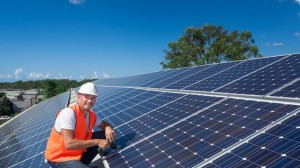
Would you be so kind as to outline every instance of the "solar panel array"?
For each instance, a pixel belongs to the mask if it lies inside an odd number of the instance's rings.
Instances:
[[[0,142],[4,141],[5,139],[18,129],[25,123],[29,120],[44,106],[48,103],[50,99],[48,99],[29,109],[28,109],[26,113],[21,113],[20,116],[17,117],[13,120],[11,120],[1,128],[0,137]]]
[[[60,95],[44,101],[35,106],[23,114],[18,116],[13,120],[9,123],[0,128],[0,132],[6,135],[5,139],[1,142],[0,147],[0,167],[39,167],[43,167],[47,166],[44,161],[44,152],[46,148],[46,144],[50,134],[51,129],[53,126],[56,112],[65,107],[68,101],[69,94],[67,92]],[[20,123],[20,125],[16,124]],[[13,128],[11,127],[16,126]]]
[[[248,167],[296,167],[300,165],[300,93],[299,89],[300,69],[300,54],[291,54],[257,59],[199,66],[168,70],[133,76],[119,78],[101,79],[95,82],[99,90],[99,96],[93,109],[97,115],[114,125],[117,136],[116,142],[121,150],[117,153],[107,153],[105,161],[111,167]],[[67,104],[68,92],[41,103],[33,108],[24,115],[24,119],[17,119],[23,122],[17,126],[6,126],[0,128],[0,133],[6,137],[0,139],[0,167],[44,167],[43,149],[45,150],[47,140],[54,122],[55,113]]]

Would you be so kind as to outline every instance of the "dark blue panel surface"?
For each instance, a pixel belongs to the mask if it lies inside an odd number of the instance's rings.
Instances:
[[[145,92],[145,93],[133,98],[123,102],[122,104],[127,103],[127,101],[131,101],[133,99],[139,100],[141,102],[135,105],[129,106],[128,106],[123,109],[119,109],[117,110],[111,115],[105,118],[106,120],[111,122],[112,124],[117,126],[127,122],[136,118],[159,107],[182,96],[184,95],[180,94],[162,93],[160,92]],[[97,112],[97,114],[102,114],[101,110],[100,112]],[[110,108],[109,109],[111,112]]]
[[[160,71],[150,75],[145,78],[142,78],[136,81],[132,82],[133,83],[129,85],[131,86],[137,86],[148,87],[154,84],[159,82],[163,79],[167,78],[173,75],[173,73],[176,73],[176,70],[175,70],[171,69],[173,70],[168,70]]]
[[[172,76],[171,76],[168,78],[164,79],[157,83],[151,86],[151,87],[156,88],[162,88],[166,86],[169,88],[182,88],[179,86],[174,85],[172,86],[168,86],[170,85],[175,84],[179,81],[188,77],[189,76],[194,75],[192,74],[198,73],[212,66],[210,65],[202,65],[204,66],[200,66],[194,67],[184,68],[177,70],[178,72]]]
[[[192,85],[185,88],[183,89],[186,90],[209,91],[211,91],[231,82],[241,77],[259,69],[282,58],[283,57],[273,57],[269,58],[257,59],[245,61],[240,64],[222,72],[211,76]]]
[[[103,119],[105,119],[120,112],[138,104],[159,94],[161,94],[160,92],[156,92],[146,91],[141,90],[127,89],[127,92],[120,92],[120,95],[118,96],[103,95],[102,97],[100,94],[100,97],[93,108],[97,115],[98,115]],[[117,98],[120,97],[122,98]]]
[[[26,112],[22,113],[17,116],[14,117],[13,120],[12,120],[8,122],[0,128],[0,143],[3,141],[10,135],[25,123],[29,120],[33,118],[37,112],[39,112],[49,101],[50,100],[46,100],[34,106],[29,109],[26,110]]]
[[[126,142],[117,140],[125,149],[121,151],[120,155],[108,159],[108,163],[114,165],[126,165],[130,167],[137,167],[136,159],[144,160],[142,164],[157,165],[161,164],[166,165],[174,163],[174,166],[181,166],[186,167],[195,166],[207,159],[230,147],[259,130],[279,118],[275,117],[266,117],[264,116],[279,115],[284,116],[300,107],[292,105],[286,105],[275,103],[260,102],[247,100],[229,99],[223,101],[207,109],[206,107],[221,100],[221,98],[217,98],[192,95],[187,95],[175,100],[133,120],[122,126],[117,128],[122,140],[126,139]],[[236,163],[238,166],[250,163],[257,166],[267,164],[266,158],[276,159],[280,157],[276,152],[284,149],[282,148],[275,149],[275,144],[269,148],[274,150],[270,152],[266,150],[257,152],[258,148],[251,148],[252,146],[244,146],[242,152],[233,153],[241,158]],[[290,145],[290,141],[279,141],[275,143],[285,146]],[[246,156],[250,160],[242,160]],[[184,152],[187,158],[182,157]],[[126,156],[130,150],[130,156]],[[125,159],[125,164],[123,158],[128,158],[131,160]]]
[[[160,88],[166,85],[166,84],[170,84],[170,81],[172,84],[172,80],[174,82],[172,79],[177,76],[182,74],[183,73],[187,71],[190,72],[192,68],[189,67],[187,68],[176,69],[171,71],[170,70],[165,72],[165,74],[160,76],[161,77],[156,77],[155,79],[151,79],[147,80],[148,81],[143,84],[138,86],[143,87],[156,87]],[[165,81],[168,80],[168,82],[163,84],[162,81]]]
[[[274,168],[279,167],[298,167],[300,162],[299,160],[300,158],[300,118],[299,114],[292,116],[283,122],[271,128],[264,133],[257,136],[248,142],[243,144],[232,151],[217,159],[212,163],[207,165],[206,167],[238,167],[246,161],[256,166],[263,167],[270,167]],[[292,120],[291,124],[288,123]]]
[[[127,123],[127,124],[116,128],[117,132],[122,137],[116,140],[123,147],[133,145],[124,151],[117,157],[109,158],[108,161],[111,165],[123,165],[126,163],[118,163],[125,161],[121,158],[131,158],[130,161],[126,159],[128,166],[137,167],[136,159],[140,159],[143,164],[172,166],[185,167],[195,166],[199,160],[210,156],[214,153],[222,149],[208,143],[214,143],[219,144],[216,138],[210,137],[209,142],[201,142],[196,136],[182,131],[178,126],[167,128],[171,125],[177,122],[181,123],[180,120],[191,115],[204,108],[222,99],[220,98],[208,97],[192,95],[178,97],[174,100],[174,94],[172,94],[167,97],[172,97],[173,101],[170,99],[167,104],[160,107]],[[207,148],[211,149],[204,154],[198,154],[201,149],[205,149]],[[224,145],[229,142],[225,141],[223,143],[219,143]],[[199,146],[199,143],[203,144],[200,148],[195,146]],[[147,146],[144,143],[150,141]],[[163,97],[163,94],[156,97]]]
[[[277,62],[254,73],[244,77],[215,91],[219,92],[236,93],[241,94],[245,94],[264,95],[271,92],[276,89],[300,77],[300,54],[293,54],[295,55],[288,56],[278,62]]]
[[[65,107],[68,99],[69,93],[65,93],[58,96],[51,98],[48,103],[36,112],[34,117],[30,119],[25,123],[17,130],[11,134],[9,138],[5,141],[0,144],[0,167],[28,167],[28,165],[32,165],[32,167],[44,167],[49,165],[44,163],[44,153],[46,146],[47,140],[49,136],[55,120],[55,114],[60,110]],[[38,158],[40,160],[34,160]]]
[[[300,80],[298,80],[298,81],[291,84],[286,87],[283,88],[276,92],[270,95],[273,96],[287,97],[296,98],[300,98]]]
[[[172,89],[182,89],[194,84],[211,76],[212,75],[216,74],[229,68],[242,62],[231,62],[229,63],[213,64],[213,65],[207,68],[206,66],[202,66],[196,67],[192,70],[198,70],[197,72],[190,75],[184,76],[183,78],[176,82],[166,86],[163,88]]]

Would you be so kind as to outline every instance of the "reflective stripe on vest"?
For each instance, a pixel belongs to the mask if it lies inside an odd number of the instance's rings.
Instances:
[[[55,162],[59,162],[71,160],[80,160],[82,155],[86,150],[86,149],[71,150],[67,150],[65,146],[63,136],[55,130],[54,126],[51,132],[50,137],[48,140],[47,146],[45,154],[45,158],[50,161]],[[92,129],[96,121],[96,117],[95,113],[90,110],[89,113],[89,125],[88,134],[86,134],[86,122],[83,113],[78,104],[74,104],[76,105],[69,107],[72,108],[75,114],[76,120],[75,128],[74,133],[74,139],[78,139],[85,140],[91,139],[92,135]],[[56,116],[57,117],[60,112],[58,112]]]

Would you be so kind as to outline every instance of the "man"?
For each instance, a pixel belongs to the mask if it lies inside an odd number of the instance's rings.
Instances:
[[[104,149],[108,147],[110,142],[114,142],[116,136],[113,129],[111,125],[98,117],[96,115],[91,109],[94,105],[96,101],[97,95],[97,89],[93,83],[89,82],[81,86],[79,90],[77,95],[78,99],[78,103],[70,107],[66,108],[61,111],[57,113],[56,118],[55,124],[51,132],[50,137],[48,141],[46,150],[45,157],[48,162],[53,168],[58,167],[69,167],[84,168],[89,167],[88,165],[93,159],[96,156],[98,147]],[[92,129],[95,125],[100,128],[106,133],[100,132],[96,132],[92,133]]]

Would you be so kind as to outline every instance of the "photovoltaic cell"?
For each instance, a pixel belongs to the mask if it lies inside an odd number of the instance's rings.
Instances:
[[[177,94],[163,93],[165,94],[158,95],[146,101],[136,105],[129,108],[125,111],[118,113],[118,115],[115,115],[108,118],[108,120],[112,121],[114,123],[118,122],[117,126],[118,125],[119,125],[134,119],[149,112],[158,108],[166,104],[170,101],[172,101],[183,95]],[[135,115],[132,115],[132,111],[133,113]],[[116,119],[117,117],[117,121]]]
[[[175,83],[171,83],[171,84],[164,87],[162,88],[173,89],[180,89],[185,88],[198,82],[218,73],[219,73],[227,69],[227,68],[231,68],[231,67],[240,63],[242,62],[229,62],[231,63],[214,64],[208,68],[205,67],[207,66],[203,66],[195,67],[196,69],[200,68],[201,70],[194,73],[189,76],[183,78]]]
[[[291,117],[286,120],[280,124],[275,126],[246,143],[230,152],[204,167],[239,167],[246,162],[256,167],[287,167],[297,167],[300,163],[299,159],[300,145],[300,117],[299,113]]]
[[[244,77],[236,81],[215,91],[220,92],[234,93],[243,94],[264,95],[294,80],[300,77],[300,54],[293,54],[295,55],[288,56],[284,59],[254,73],[250,75]]]
[[[145,91],[140,90],[128,89],[127,89],[120,92],[119,93],[120,96],[113,95],[109,94],[106,94],[100,95],[94,107],[94,111],[97,111],[97,115],[98,115],[103,119],[115,114],[118,112],[136,104],[141,101],[144,101],[143,96],[147,96],[146,97],[151,95],[151,93],[145,93]]]
[[[54,123],[56,111],[57,112],[65,107],[66,103],[69,94],[65,93],[58,96],[54,97],[49,100],[48,104],[44,106],[36,112],[35,116],[31,118],[25,123],[17,130],[5,141],[0,145],[0,167],[28,167],[28,165],[34,167],[43,167],[48,166],[43,160],[47,141]]]
[[[161,135],[168,131],[163,131],[162,134],[157,134],[157,132],[169,126],[174,123],[178,122],[181,118],[186,117],[213,103],[221,98],[216,98],[212,97],[208,98],[202,97],[203,99],[198,98],[202,96],[197,96],[191,95],[185,96],[181,95],[184,97],[179,98],[174,101],[161,107],[154,110],[120,127],[116,128],[119,134],[123,135],[123,140],[127,139],[127,142],[123,142],[120,140],[115,141],[119,144],[133,144],[139,142],[153,134],[157,135]],[[168,155],[164,159],[165,154],[158,156],[163,160],[158,160],[151,157],[149,158],[146,156],[150,156],[153,151],[143,151],[140,148],[139,152],[145,152],[142,157],[146,157],[145,164],[149,164],[154,165],[159,163],[159,165],[164,165],[171,164],[168,162],[173,162],[178,166],[182,166],[195,163],[189,163],[193,160],[185,160],[189,158],[194,158],[196,161],[200,156],[196,157],[191,151],[187,151],[187,158],[177,158],[180,155],[174,155],[172,159],[168,159]],[[182,140],[185,140],[179,132],[175,129],[173,134],[167,135],[165,136],[173,137],[174,143],[178,143]],[[166,154],[170,154],[172,153],[172,149],[166,149]],[[180,145],[178,145],[178,150],[184,148]],[[178,161],[182,161],[183,165],[177,164]],[[126,137],[132,133],[131,139]],[[183,106],[181,99],[185,101]],[[182,143],[186,144],[189,143],[185,141]],[[175,157],[177,161],[177,162],[174,162]],[[147,163],[147,159],[151,161]],[[160,151],[158,148],[156,152]],[[124,150],[125,154],[127,150]],[[128,157],[127,155],[123,157]],[[116,162],[115,160],[111,162]],[[123,165],[122,163],[118,165]],[[132,163],[133,166],[135,163]],[[131,148],[127,149],[131,150]],[[133,161],[137,159],[135,158]]]
[[[153,80],[151,79],[150,78],[149,82],[145,82],[144,84],[138,86],[143,87],[152,87],[152,86],[157,84],[166,79],[170,79],[169,78],[177,75],[178,74],[184,73],[186,71],[190,69],[191,68],[182,68],[178,70],[174,70],[170,71],[170,70],[165,72],[164,75],[162,75],[159,77]]]
[[[256,59],[245,61],[240,64],[222,72],[215,75],[210,76],[210,77],[200,81],[183,89],[186,90],[208,91],[212,91],[241,77],[257,70],[280,59],[282,59],[282,57],[270,57],[272,58],[262,59]]]
[[[155,84],[150,86],[150,87],[155,88],[162,88],[169,85],[176,83],[181,80],[196,73],[198,73],[212,66],[210,65],[205,65],[201,66],[193,67],[183,68],[176,71],[177,73],[165,79],[163,79]],[[169,88],[172,88],[170,85]],[[174,88],[177,88],[175,85]]]
[[[0,143],[4,140],[10,135],[16,131],[21,126],[33,117],[36,113],[40,111],[40,109],[44,107],[49,101],[50,100],[46,100],[27,110],[26,113],[22,113],[17,116],[12,120],[6,124],[4,126],[0,127]]]
[[[174,73],[177,70],[163,70],[165,71],[160,71],[155,73],[151,73],[151,74],[134,81],[130,82],[129,86],[141,86],[146,87],[158,82],[162,79],[163,79]]]
[[[127,99],[128,100],[124,99],[122,103],[118,103],[123,105],[123,108],[115,110],[115,106],[112,106],[105,109],[103,108],[101,106],[101,103],[97,103],[95,109],[100,109],[100,111],[96,114],[99,115],[104,119],[108,119],[109,121],[110,116],[117,115],[121,113],[124,112],[129,111],[132,113],[128,115],[133,115],[133,117],[136,117],[136,115],[140,115],[154,108],[161,106],[161,105],[166,103],[176,97],[173,97],[169,94],[159,95],[163,93],[159,92],[147,91],[139,91],[139,95],[132,95],[132,97]],[[109,111],[111,113],[108,115],[103,116],[101,115],[108,113],[105,111]],[[116,119],[118,120],[119,117],[117,116]],[[128,102],[132,102],[133,103],[128,103]]]
[[[277,117],[273,118],[263,118],[270,113],[279,113],[283,116],[299,108],[299,106],[285,105],[274,103],[261,102],[232,99],[227,99],[197,114],[195,113],[208,106],[208,104],[199,107],[196,105],[201,105],[205,102],[217,102],[217,100],[204,101],[213,98],[189,95],[176,100],[169,104],[147,114],[117,129],[119,134],[126,136],[126,134],[134,134],[133,139],[127,141],[129,148],[125,149],[117,156],[108,159],[108,163],[118,167],[117,165],[131,167],[135,167],[136,161],[138,159],[144,160],[144,164],[157,166],[161,165],[173,164],[179,167],[186,167],[195,166],[199,164],[201,160],[207,159],[232,146],[236,143],[270,124],[278,119]],[[261,155],[267,154],[267,156],[276,158],[277,155],[273,155],[261,150],[259,154],[248,158],[254,160],[258,158],[264,158]],[[145,149],[138,148],[142,142],[144,147],[144,141],[148,141],[146,144],[153,144],[153,146]],[[158,155],[159,159],[150,160],[154,153]],[[266,163],[263,160],[252,163],[254,165]],[[131,150],[131,155],[127,157],[127,150]],[[170,124],[179,122],[179,123],[167,128]],[[185,159],[182,157],[185,152],[188,157]],[[180,122],[179,118],[187,118]],[[179,114],[185,114],[176,119]],[[249,106],[240,106],[248,103]],[[282,113],[281,109],[287,109]],[[194,108],[199,108],[192,112]],[[243,165],[245,162],[237,164]],[[169,145],[173,148],[168,148]],[[131,158],[127,159],[123,160],[125,158]],[[181,104],[177,103],[184,102]]]
[[[269,96],[274,96],[287,97],[296,98],[300,98],[300,80],[299,80],[294,83],[287,86],[272,94]]]

